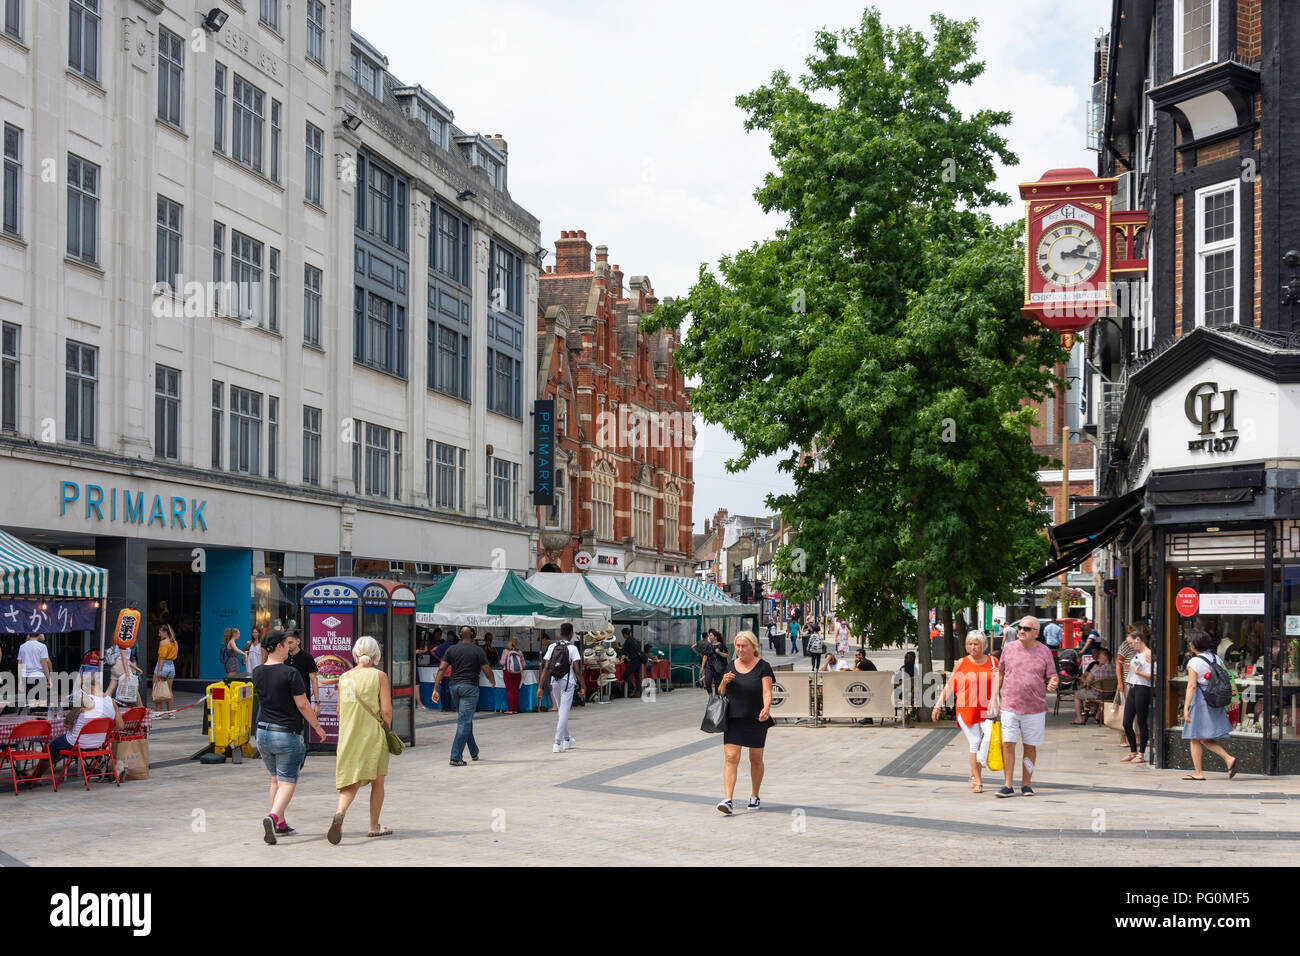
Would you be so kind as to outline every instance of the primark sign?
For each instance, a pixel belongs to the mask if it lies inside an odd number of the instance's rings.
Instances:
[[[59,517],[73,516],[108,524],[116,523],[151,528],[156,525],[162,528],[206,532],[208,528],[204,512],[207,500],[168,495],[154,494],[151,499],[140,489],[110,487],[106,489],[100,485],[66,480],[60,482]]]

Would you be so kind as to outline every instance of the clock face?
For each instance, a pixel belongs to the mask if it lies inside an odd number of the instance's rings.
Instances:
[[[1038,271],[1045,280],[1061,286],[1071,286],[1085,282],[1092,278],[1101,264],[1101,246],[1097,235],[1088,227],[1078,223],[1063,223],[1053,227],[1042,235],[1037,245],[1035,260]]]

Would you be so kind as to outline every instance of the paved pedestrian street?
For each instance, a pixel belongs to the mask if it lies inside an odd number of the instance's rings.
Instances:
[[[579,745],[561,756],[551,753],[554,714],[480,715],[475,724],[483,759],[462,769],[447,766],[455,715],[421,711],[417,724],[418,745],[392,760],[382,821],[396,832],[389,839],[366,839],[366,794],[351,809],[341,846],[324,840],[335,799],[332,755],[309,756],[287,817],[300,833],[267,847],[261,838],[268,779],[260,759],[207,767],[188,757],[202,746],[199,707],[154,725],[150,780],[85,788],[69,779],[56,795],[48,787],[0,793],[0,862],[7,866],[159,864],[224,865],[551,864],[555,865],[772,864],[922,865],[1249,865],[1293,863],[1300,848],[1300,778],[1241,775],[1231,782],[1210,764],[1208,783],[1181,782],[1179,773],[1123,764],[1115,731],[1072,727],[1066,714],[1049,719],[1048,744],[1040,750],[1033,798],[997,799],[993,773],[980,796],[969,793],[964,742],[954,726],[780,726],[769,733],[762,810],[745,811],[749,767],[742,757],[735,816],[725,817],[713,807],[721,795],[721,740],[697,730],[706,698],[702,690],[680,688],[651,700],[620,700],[575,710],[569,726]]]

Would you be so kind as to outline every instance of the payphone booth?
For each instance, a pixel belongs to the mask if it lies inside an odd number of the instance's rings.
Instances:
[[[361,634],[372,637],[380,644],[383,654],[383,665],[390,679],[393,714],[392,729],[405,744],[414,745],[415,678],[414,657],[416,595],[411,588],[394,581],[377,580],[367,582],[362,594]]]
[[[304,650],[312,656],[317,666],[321,710],[318,721],[327,734],[323,741],[309,726],[307,730],[309,749],[333,751],[336,747],[338,728],[338,681],[340,676],[353,666],[352,647],[356,639],[362,632],[362,602],[364,590],[373,583],[367,579],[350,577],[337,577],[318,580],[305,587],[301,597],[305,639]]]

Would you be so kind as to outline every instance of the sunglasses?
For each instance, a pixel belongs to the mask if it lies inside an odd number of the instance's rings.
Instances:
[[[1021,625],[1017,627],[1017,631],[1033,631],[1037,630],[1037,628]]]

